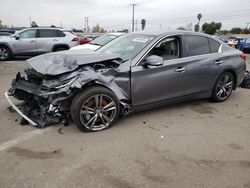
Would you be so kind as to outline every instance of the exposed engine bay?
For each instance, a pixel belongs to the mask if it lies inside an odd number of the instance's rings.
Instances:
[[[119,71],[119,67],[121,64],[121,59],[116,57],[104,56],[92,51],[88,51],[77,56],[70,56],[68,51],[63,52],[47,54],[33,58],[28,61],[32,68],[27,69],[22,73],[18,72],[15,79],[12,82],[11,87],[8,91],[8,96],[12,96],[17,99],[23,101],[17,108],[22,112],[23,119],[21,120],[21,124],[26,124],[33,121],[35,126],[41,128],[53,124],[61,122],[67,125],[71,118],[70,111],[72,100],[77,93],[92,84],[97,84],[104,85],[114,92],[118,97],[123,108],[123,113],[124,115],[128,113],[128,108],[129,94],[125,91],[129,91],[129,70]],[[88,52],[91,55],[87,55]],[[95,56],[97,57],[95,62]],[[77,57],[77,59],[72,58]]]

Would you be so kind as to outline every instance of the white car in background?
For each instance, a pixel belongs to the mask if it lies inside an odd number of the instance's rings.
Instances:
[[[125,33],[118,32],[116,33],[108,33],[104,34],[99,37],[98,37],[90,42],[90,43],[82,45],[80,45],[70,48],[70,50],[81,49],[87,49],[96,50],[105,45],[116,38],[124,34]]]

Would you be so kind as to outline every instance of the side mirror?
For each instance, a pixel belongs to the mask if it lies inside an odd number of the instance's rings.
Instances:
[[[14,36],[16,40],[19,40],[20,38],[20,36],[18,34]]]
[[[146,66],[144,67],[151,66],[159,66],[163,65],[163,63],[164,59],[161,57],[156,55],[152,55],[148,57],[147,57],[145,61],[143,62],[142,66]]]

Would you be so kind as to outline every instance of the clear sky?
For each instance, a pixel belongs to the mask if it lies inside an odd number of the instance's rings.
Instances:
[[[132,10],[131,3],[136,3],[135,12],[135,18],[138,22],[138,29],[140,29],[140,22],[142,18],[146,19],[146,29],[164,29],[166,28],[175,29],[180,26],[185,26],[191,23],[195,24],[197,20],[196,16],[199,12],[203,14],[202,23],[209,21],[222,22],[223,29],[229,29],[233,27],[246,27],[248,21],[250,27],[250,0],[167,0],[124,0],[122,1],[116,0],[49,0],[0,0],[0,18],[3,22],[3,24],[17,26],[29,26],[29,16],[32,20],[36,21],[39,26],[49,26],[51,23],[59,27],[61,23],[64,28],[75,28],[84,29],[84,17],[89,16],[89,25],[91,28],[98,23],[107,30],[118,30],[127,28],[131,29]]]

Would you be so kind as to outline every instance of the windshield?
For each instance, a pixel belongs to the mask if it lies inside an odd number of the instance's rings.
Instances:
[[[103,46],[112,40],[118,37],[118,35],[106,34],[103,35],[93,40],[90,44],[99,45],[99,46]]]
[[[130,33],[122,36],[111,42],[98,50],[97,51],[101,53],[108,54],[119,54],[124,61],[134,58],[140,51],[154,39],[154,36],[141,34],[131,33]]]

